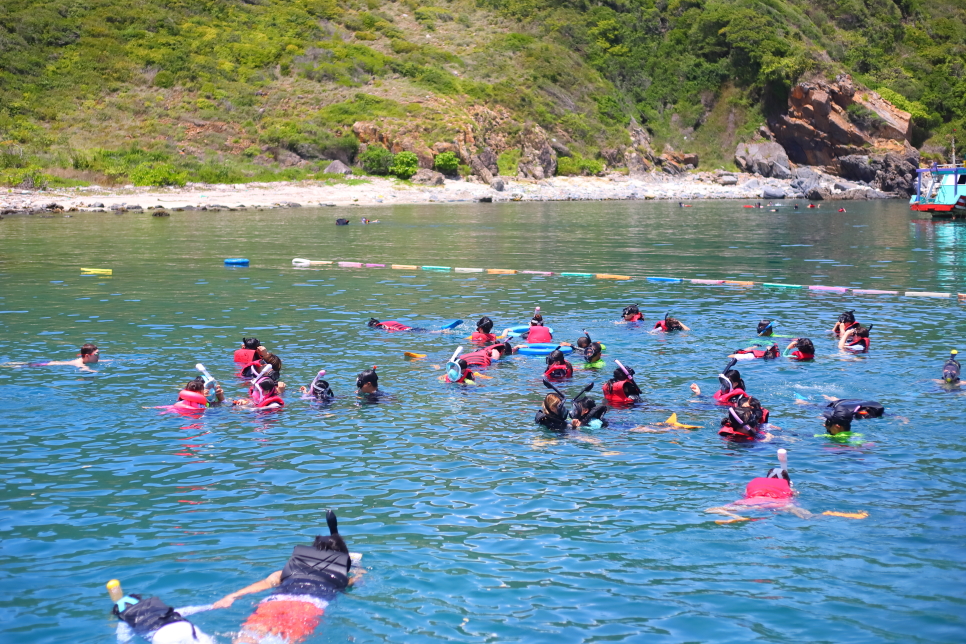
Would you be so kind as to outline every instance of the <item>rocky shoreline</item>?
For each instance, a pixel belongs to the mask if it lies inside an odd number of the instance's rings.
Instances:
[[[754,200],[797,199],[801,200],[902,198],[901,194],[881,192],[862,182],[851,182],[804,167],[791,170],[791,178],[785,179],[724,171],[687,173],[673,176],[658,172],[634,178],[619,174],[602,177],[556,177],[541,180],[503,179],[503,190],[499,191],[477,180],[443,180],[441,175],[422,185],[374,177],[357,185],[310,181],[221,185],[189,184],[182,188],[135,187],[110,188],[90,187],[42,191],[10,190],[0,194],[0,215],[56,213],[78,211],[151,211],[156,217],[182,210],[231,210],[328,206],[341,207],[438,203],[527,201],[659,200],[686,201],[705,199],[729,199]]]

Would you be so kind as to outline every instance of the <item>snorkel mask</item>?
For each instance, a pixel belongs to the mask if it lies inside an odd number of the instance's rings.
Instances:
[[[545,360],[548,366],[555,364],[564,364],[565,360],[564,354],[560,351],[561,345],[559,345],[549,354],[548,354]]]
[[[635,315],[640,314],[639,304],[634,304],[632,305],[625,306],[622,312],[622,317],[625,317],[629,315]]]
[[[367,322],[367,326],[371,328],[378,326],[380,323],[380,321],[374,318],[369,318],[371,319]]]
[[[718,380],[721,386],[720,390],[723,395],[729,393],[734,389],[734,385],[727,375],[732,368],[737,363],[737,359],[731,359],[724,369],[723,372],[718,375]]]
[[[755,432],[754,428],[747,423],[745,421],[734,407],[728,408],[728,417],[729,423],[733,429],[747,433],[749,435],[753,435]],[[748,414],[747,410],[741,413]]]
[[[761,337],[764,336],[771,336],[774,330],[774,325],[773,321],[769,320],[761,320],[757,326],[757,336]]]
[[[333,396],[332,391],[328,383],[322,379],[326,373],[326,369],[321,369],[312,382],[309,389],[313,396],[318,399],[327,399]]]
[[[770,469],[765,478],[782,478],[790,483],[790,478],[787,467],[787,453],[785,449],[778,449],[777,454],[781,466]]]
[[[463,369],[457,359],[463,348],[461,345],[455,351],[446,365],[446,375],[451,382],[457,382],[462,375]]]
[[[959,353],[955,349],[951,351],[949,358],[943,367],[943,381],[949,384],[957,383],[960,381],[961,365],[954,357]]]

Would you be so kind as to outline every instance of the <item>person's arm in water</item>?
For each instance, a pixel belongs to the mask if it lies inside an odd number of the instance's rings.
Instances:
[[[227,595],[213,604],[212,608],[226,608],[231,606],[236,599],[245,595],[261,592],[275,587],[280,584],[282,571],[279,570],[274,572],[264,579],[254,583],[240,590]]]

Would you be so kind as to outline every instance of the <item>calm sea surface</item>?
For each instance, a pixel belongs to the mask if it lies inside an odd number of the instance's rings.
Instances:
[[[769,281],[966,293],[966,225],[914,221],[902,202],[849,203],[845,215],[827,203],[819,210],[750,211],[733,202],[706,202],[684,209],[665,203],[605,202],[177,213],[161,219],[144,214],[77,213],[71,218],[7,218],[0,225],[0,382],[5,407],[0,436],[0,642],[114,642],[105,581],[118,577],[128,592],[154,593],[175,606],[208,603],[280,569],[293,547],[325,531],[324,509],[335,508],[350,549],[364,554],[365,582],[334,601],[311,642],[966,642],[966,397],[935,382],[951,347],[966,351],[962,305],[956,300],[895,298],[522,275],[484,275],[367,269],[294,270],[291,258]],[[538,304],[558,339],[574,341],[584,328],[607,345],[605,374],[579,370],[567,390],[607,378],[616,358],[637,370],[645,404],[608,413],[612,426],[564,437],[532,423],[542,395],[543,358],[514,357],[493,366],[475,389],[445,385],[436,369],[469,334],[476,319],[489,314],[500,328],[526,322]],[[728,353],[750,343],[760,317],[777,319],[779,334],[813,338],[819,356],[810,364],[759,361],[739,365],[750,390],[772,411],[774,441],[747,446],[727,445],[715,433],[723,411],[687,389],[695,381],[709,394]],[[252,334],[284,359],[287,406],[275,414],[214,407],[198,419],[160,413],[202,361],[235,398],[246,392],[231,357],[241,338]],[[787,448],[799,505],[811,511],[869,512],[865,520],[764,513],[761,521],[719,526],[703,509],[739,499],[748,480],[766,474],[779,447]],[[820,437],[822,396],[876,398],[888,415],[856,426],[870,445],[850,450]],[[847,307],[873,328],[869,355],[839,353],[827,331]],[[227,643],[261,595],[191,619]],[[454,317],[467,323],[452,333],[388,334],[366,328],[369,316],[431,327]],[[9,364],[72,359],[83,342],[96,342],[104,359],[90,375],[69,367],[22,367]],[[323,368],[339,399],[328,408],[313,407],[294,390]],[[387,402],[363,406],[353,394],[356,373],[377,364]],[[664,337],[646,332],[668,310],[693,331]],[[703,429],[647,433],[633,429],[665,420],[672,413]],[[638,302],[648,322],[637,328],[615,323],[623,306]],[[113,268],[113,277],[81,277],[79,267]],[[250,257],[251,268],[224,268],[224,257]],[[425,360],[406,360],[405,350],[428,354]],[[382,219],[378,225],[358,225],[361,216]],[[332,225],[348,211],[350,227]]]

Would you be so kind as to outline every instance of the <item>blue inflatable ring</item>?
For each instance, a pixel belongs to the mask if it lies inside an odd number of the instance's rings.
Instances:
[[[226,258],[223,263],[228,266],[248,266],[250,261],[246,258]]]
[[[574,349],[570,346],[560,346],[556,343],[533,343],[535,344],[519,345],[517,352],[523,355],[547,355],[559,347],[560,351],[565,354],[571,353]]]
[[[510,337],[514,337],[519,336],[524,333],[530,330],[531,327],[528,323],[523,325],[519,325],[510,327],[504,330],[508,332]],[[551,334],[553,333],[553,327],[546,327]]]

